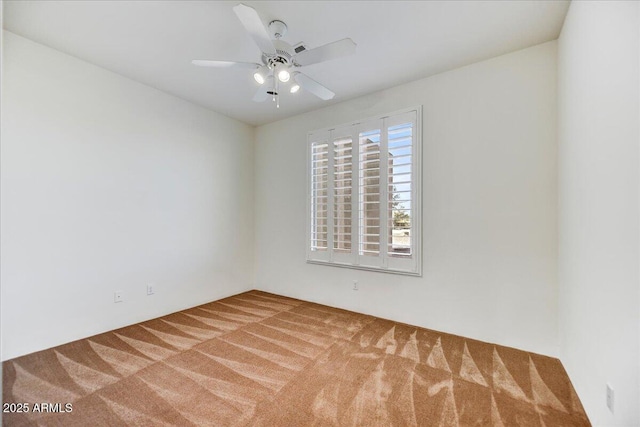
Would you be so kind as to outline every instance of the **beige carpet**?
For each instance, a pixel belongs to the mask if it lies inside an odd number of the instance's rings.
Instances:
[[[253,291],[4,362],[3,367],[3,403],[28,403],[29,413],[3,413],[4,426],[414,426],[590,426],[579,400],[559,360],[535,354],[257,291]]]

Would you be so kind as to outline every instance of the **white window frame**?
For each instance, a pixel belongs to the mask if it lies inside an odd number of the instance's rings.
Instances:
[[[307,139],[307,209],[306,257],[307,263],[417,276],[422,276],[422,107],[418,106],[327,128],[308,132]],[[388,201],[388,185],[382,185],[383,180],[387,181],[387,168],[381,168],[380,187],[380,254],[376,257],[360,255],[359,246],[359,216],[360,202],[359,185],[360,133],[372,129],[380,129],[380,164],[386,164],[388,160],[388,130],[391,126],[408,122],[412,122],[411,177],[411,245],[412,257],[408,259],[388,256],[386,238],[388,222],[388,209],[381,209]],[[334,141],[351,135],[352,146],[351,229],[351,253],[340,253],[333,250],[334,213],[333,170],[334,161],[332,153]],[[312,223],[312,143],[319,140],[327,141],[329,153],[327,193],[328,197],[327,218],[327,251],[315,251],[311,249]]]

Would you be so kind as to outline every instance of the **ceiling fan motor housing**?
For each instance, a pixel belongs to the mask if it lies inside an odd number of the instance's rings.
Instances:
[[[264,64],[271,68],[278,64],[290,65],[294,65],[292,59],[295,54],[294,48],[286,42],[277,39],[272,41],[276,51],[276,55],[270,55],[262,54],[262,60]]]

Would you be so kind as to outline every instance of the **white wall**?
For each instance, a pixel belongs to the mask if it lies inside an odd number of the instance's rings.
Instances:
[[[594,425],[619,426],[640,426],[639,362],[640,358],[638,337],[640,332],[639,275],[639,146],[640,140],[639,73],[639,2],[572,2],[559,40],[558,63],[559,127],[559,278],[560,356]],[[615,416],[606,407],[606,382],[615,389]]]
[[[552,355],[557,352],[557,301],[556,76],[556,42],[551,42],[257,128],[255,189],[256,221],[256,288],[436,329]],[[424,273],[422,278],[305,264],[306,138],[307,131],[423,104],[423,223]],[[360,291],[352,291],[352,280],[359,280]]]
[[[1,204],[2,360],[189,307],[253,288],[253,128],[13,34],[4,31],[3,59],[1,175]],[[113,301],[114,290],[124,290],[125,301],[116,305]],[[146,297],[146,283],[156,283],[156,295]]]

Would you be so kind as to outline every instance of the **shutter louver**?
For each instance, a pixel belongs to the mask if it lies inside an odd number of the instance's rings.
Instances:
[[[311,147],[311,251],[327,251],[328,247],[328,211],[329,207],[328,192],[328,172],[329,150],[328,141],[324,141],[312,142]]]
[[[387,128],[389,161],[388,178],[389,183],[388,192],[390,214],[388,221],[388,255],[392,257],[412,257],[411,225],[412,217],[412,184],[413,178],[412,171],[413,155],[412,151],[413,131],[412,122],[392,126]]]
[[[359,254],[363,256],[378,256],[380,252],[381,206],[380,169],[380,129],[376,129],[359,133],[359,160],[358,164],[359,174]]]
[[[333,247],[334,253],[351,253],[352,234],[352,182],[353,178],[352,151],[352,139],[350,137],[333,140]]]

